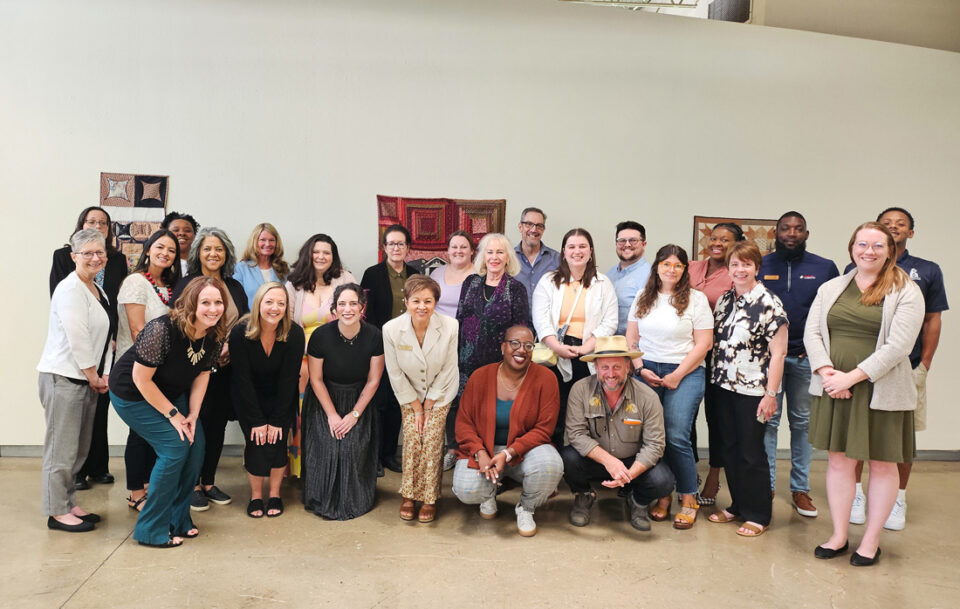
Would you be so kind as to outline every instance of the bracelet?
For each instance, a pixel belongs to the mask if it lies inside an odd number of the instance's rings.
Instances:
[[[507,448],[504,448],[501,452],[505,453],[506,458],[505,460],[508,464],[512,458],[512,457],[510,453]]]
[[[415,411],[414,414],[416,416],[423,416],[424,413],[421,411]]]

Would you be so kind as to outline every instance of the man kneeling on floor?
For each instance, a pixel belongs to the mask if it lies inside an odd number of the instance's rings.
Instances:
[[[559,414],[559,396],[557,379],[550,369],[531,362],[534,341],[532,331],[524,326],[513,326],[506,331],[502,345],[503,361],[480,367],[469,378],[460,399],[455,431],[459,447],[453,482],[453,492],[465,504],[480,504],[480,516],[486,519],[495,518],[497,511],[496,493],[503,477],[508,477],[522,484],[523,491],[515,510],[519,535],[530,537],[537,532],[533,517],[536,507],[544,503],[556,489],[563,475],[562,459],[550,442]]]
[[[564,479],[575,495],[569,519],[574,526],[586,526],[590,521],[590,510],[597,497],[591,486],[591,481],[601,480],[604,487],[621,489],[621,494],[626,496],[630,524],[637,530],[646,531],[651,529],[647,508],[653,500],[672,494],[676,479],[666,464],[660,461],[665,445],[665,433],[661,402],[654,392],[631,374],[632,368],[631,358],[641,357],[643,353],[628,351],[625,336],[597,337],[594,353],[581,356],[582,360],[595,363],[595,374],[579,381],[571,388],[566,415],[566,433],[570,443],[560,451],[564,466]]]

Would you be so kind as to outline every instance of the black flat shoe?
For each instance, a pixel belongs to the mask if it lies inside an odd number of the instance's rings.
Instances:
[[[89,490],[91,487],[85,476],[77,475],[75,479],[74,485],[76,490]]]
[[[156,548],[172,548],[181,546],[184,542],[177,543],[170,539],[165,542],[166,543],[154,544],[142,541],[138,541],[139,545],[147,547]]]
[[[878,547],[877,551],[874,557],[868,558],[861,555],[855,551],[850,558],[850,564],[857,567],[866,566],[871,566],[875,564],[881,555],[881,549]]]
[[[382,463],[378,462],[377,465],[377,478],[381,478],[384,477],[384,469]]]
[[[279,517],[283,513],[284,509],[283,503],[281,497],[269,497],[266,506],[266,516],[271,518]],[[270,510],[280,510],[276,513],[271,514]]]
[[[94,513],[89,513],[82,516],[76,516],[82,520],[82,521],[90,523],[97,523],[101,521],[101,517]]]
[[[88,479],[97,484],[113,484],[115,481],[115,477],[108,472],[95,476],[90,476]]]
[[[263,499],[252,499],[248,504],[246,511],[247,515],[252,518],[261,518],[265,515],[266,511],[264,505]],[[259,515],[254,513],[260,511]]]
[[[397,473],[402,473],[402,462],[395,457],[393,457],[388,459],[383,462],[383,467]]]
[[[833,549],[827,548],[818,545],[815,549],[814,556],[819,559],[831,559],[846,552],[850,546],[848,540],[840,549]]]
[[[91,522],[83,521],[77,524],[71,525],[63,523],[50,516],[47,522],[48,529],[75,533],[86,532],[94,530],[94,524]]]

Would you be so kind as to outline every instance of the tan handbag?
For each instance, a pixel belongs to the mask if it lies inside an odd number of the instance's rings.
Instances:
[[[535,344],[531,359],[535,363],[547,366],[555,366],[558,361],[558,357],[556,353],[542,342],[538,341]],[[570,323],[571,318],[583,291],[582,286],[578,291],[572,307],[565,323],[557,332],[557,339],[562,344]]]

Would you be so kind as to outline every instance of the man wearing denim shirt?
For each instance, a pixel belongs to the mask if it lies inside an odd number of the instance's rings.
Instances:
[[[521,237],[521,241],[515,248],[516,254],[520,264],[520,272],[514,277],[524,285],[527,291],[529,305],[532,310],[533,294],[538,282],[544,274],[557,269],[560,259],[559,252],[548,247],[541,241],[545,228],[546,214],[540,209],[533,206],[523,209],[518,227]]]
[[[759,275],[764,285],[780,298],[787,312],[789,323],[789,340],[781,388],[777,396],[777,411],[768,421],[765,436],[765,445],[771,473],[771,489],[775,489],[778,429],[785,396],[790,430],[791,460],[790,488],[794,505],[800,515],[808,517],[817,517],[818,511],[809,495],[809,469],[812,451],[808,436],[811,396],[809,390],[811,371],[803,344],[803,334],[807,316],[818,289],[824,282],[840,275],[834,262],[806,251],[806,242],[809,235],[804,217],[797,211],[788,211],[779,218],[776,227],[776,250],[764,257]]]
[[[650,265],[643,257],[646,243],[645,228],[634,220],[617,223],[615,237],[616,252],[620,262],[615,265],[607,272],[607,276],[615,286],[618,302],[618,322],[617,335],[626,335],[627,320],[630,307],[637,293],[643,290],[651,271]]]

